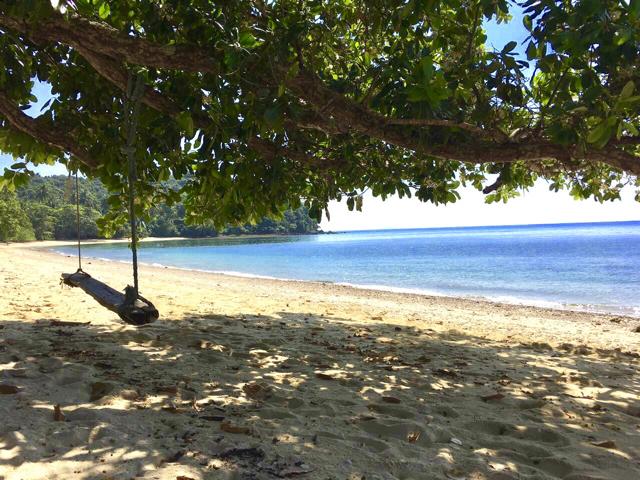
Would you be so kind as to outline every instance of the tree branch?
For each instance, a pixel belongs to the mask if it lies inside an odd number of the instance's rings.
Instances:
[[[110,57],[94,51],[83,46],[74,47],[77,51],[96,71],[100,75],[109,81],[119,89],[125,93],[127,89],[128,73],[125,67],[116,60]],[[166,114],[170,116],[175,116],[182,112],[182,109],[174,102],[152,88],[146,88],[141,101],[158,112]],[[198,128],[207,128],[201,122]]]
[[[166,68],[178,68],[197,71],[215,71],[214,62],[207,60],[207,54],[199,52],[193,57],[194,49],[177,46],[168,49],[137,38],[125,36],[110,26],[73,15],[72,19],[76,24],[72,30],[69,23],[62,16],[55,14],[48,20],[35,26],[24,21],[0,14],[0,26],[12,29],[24,35],[35,43],[58,42],[67,44],[73,48],[93,67],[95,71],[122,91],[127,91],[127,71],[117,58],[123,58],[133,63]],[[287,148],[281,148],[256,136],[248,142],[249,147],[271,158],[280,155],[308,164],[317,164],[313,159]],[[180,106],[153,89],[146,89],[141,101],[158,112],[174,117],[182,112]],[[197,128],[208,129],[211,125],[211,120],[200,114],[195,114],[193,120]]]
[[[61,150],[70,154],[79,161],[92,169],[98,168],[99,164],[89,153],[87,150],[77,144],[74,139],[63,130],[55,128],[50,125],[44,125],[36,119],[30,117],[22,112],[15,103],[8,98],[4,91],[0,90],[0,112],[14,129],[18,130],[51,147]]]
[[[352,132],[374,137],[385,142],[420,153],[448,160],[455,160],[467,163],[512,163],[518,161],[533,161],[553,159],[570,166],[572,159],[586,159],[604,163],[640,177],[640,158],[620,149],[612,148],[605,150],[590,149],[584,152],[576,146],[568,147],[555,144],[543,139],[530,139],[526,143],[510,142],[471,142],[460,144],[426,144],[418,131],[393,124],[393,121],[356,103],[324,86],[320,79],[307,72],[301,72],[286,83],[290,89],[298,96],[316,108],[317,113],[322,117],[331,119],[327,123],[340,124]],[[414,120],[403,120],[408,123]],[[463,128],[456,124],[456,128]]]
[[[0,12],[0,26],[19,32],[37,42],[47,41],[64,43],[75,48],[83,46],[94,51],[99,51],[106,55],[124,60],[129,63],[164,69],[176,69],[194,72],[218,72],[219,59],[212,57],[210,51],[193,45],[180,44],[172,45],[160,45],[142,38],[130,36],[103,22],[91,20],[76,14],[68,14],[68,19],[54,11],[47,19],[39,19],[36,24],[21,18],[16,18]]]
[[[289,147],[280,146],[256,136],[248,140],[247,145],[253,150],[265,158],[272,159],[280,157],[285,157],[295,161],[303,165],[325,168],[330,165],[321,159],[307,155],[305,152]]]
[[[465,130],[480,137],[503,142],[508,140],[508,136],[501,132],[487,130],[471,124],[463,122],[457,122],[445,119],[421,119],[411,118],[407,119],[401,118],[386,118],[387,125],[401,125],[416,126],[457,128],[458,129]]]
[[[488,194],[493,192],[499,189],[503,184],[503,180],[501,176],[499,176],[493,184],[489,185],[482,189],[482,193],[484,194]]]

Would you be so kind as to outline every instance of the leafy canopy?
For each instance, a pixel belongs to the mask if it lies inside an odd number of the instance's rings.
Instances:
[[[366,0],[245,0],[218,2],[211,0],[5,0],[0,7],[0,149],[24,160],[5,173],[4,182],[10,186],[22,180],[29,166],[60,161],[102,180],[112,192],[110,222],[124,220],[127,165],[121,149],[125,142],[123,124],[125,93],[132,72],[143,76],[145,84],[136,142],[139,215],[158,202],[174,203],[183,197],[190,222],[212,219],[218,225],[257,220],[305,203],[317,219],[331,199],[346,199],[350,208],[360,209],[366,188],[376,196],[411,195],[435,203],[456,202],[460,186],[469,184],[485,192],[487,201],[506,200],[543,177],[553,189],[569,188],[576,198],[617,199],[624,184],[639,185],[640,29],[640,0],[610,1],[593,0],[508,2],[504,0]],[[524,9],[523,27],[531,34],[523,46],[511,40],[500,51],[489,47],[483,25],[490,20],[509,23],[513,9]],[[32,100],[33,79],[50,83],[54,97],[36,119],[21,111]],[[179,192],[160,186],[168,178],[187,179]]]

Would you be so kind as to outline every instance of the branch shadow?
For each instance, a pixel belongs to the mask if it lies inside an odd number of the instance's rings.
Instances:
[[[138,329],[125,326],[62,325],[43,318],[40,322],[0,321],[0,385],[19,389],[0,396],[0,478],[6,480],[36,478],[119,479],[140,478],[238,478],[495,479],[523,478],[580,480],[640,478],[640,380],[637,355],[565,345],[561,350],[543,344],[509,345],[457,332],[439,333],[427,328],[401,327],[378,320],[364,324],[341,318],[282,312],[275,316],[195,314],[179,320],[163,320]]]

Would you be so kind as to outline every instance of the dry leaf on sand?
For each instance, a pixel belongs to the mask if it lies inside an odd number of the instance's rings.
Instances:
[[[242,426],[235,425],[228,421],[223,421],[220,425],[220,429],[225,432],[230,433],[242,434],[246,434],[250,433],[250,428]]]
[[[610,440],[606,440],[608,441],[597,442],[591,443],[595,446],[603,448],[612,449],[617,449],[617,445],[614,441]]]
[[[505,398],[505,395],[501,393],[498,392],[496,393],[483,396],[479,397],[485,402],[494,401],[502,400],[501,399]]]
[[[383,402],[388,403],[397,404],[401,403],[401,400],[399,398],[391,396],[383,396],[382,399]]]
[[[0,384],[0,394],[15,394],[19,392],[20,388],[14,385],[4,384]]]
[[[272,391],[270,387],[266,383],[250,382],[252,383],[245,384],[242,389],[246,396],[254,400],[263,400],[271,396]]]
[[[58,404],[54,406],[54,410],[53,417],[54,421],[65,421],[65,416],[63,413],[59,404]]]

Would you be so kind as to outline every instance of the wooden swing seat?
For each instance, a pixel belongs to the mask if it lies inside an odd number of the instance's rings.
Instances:
[[[91,296],[101,305],[118,314],[123,321],[129,324],[141,326],[153,322],[159,318],[159,313],[155,306],[149,301],[140,295],[136,296],[133,287],[127,286],[124,294],[97,280],[81,270],[71,274],[63,273],[61,279],[62,283],[72,287],[78,287]]]

